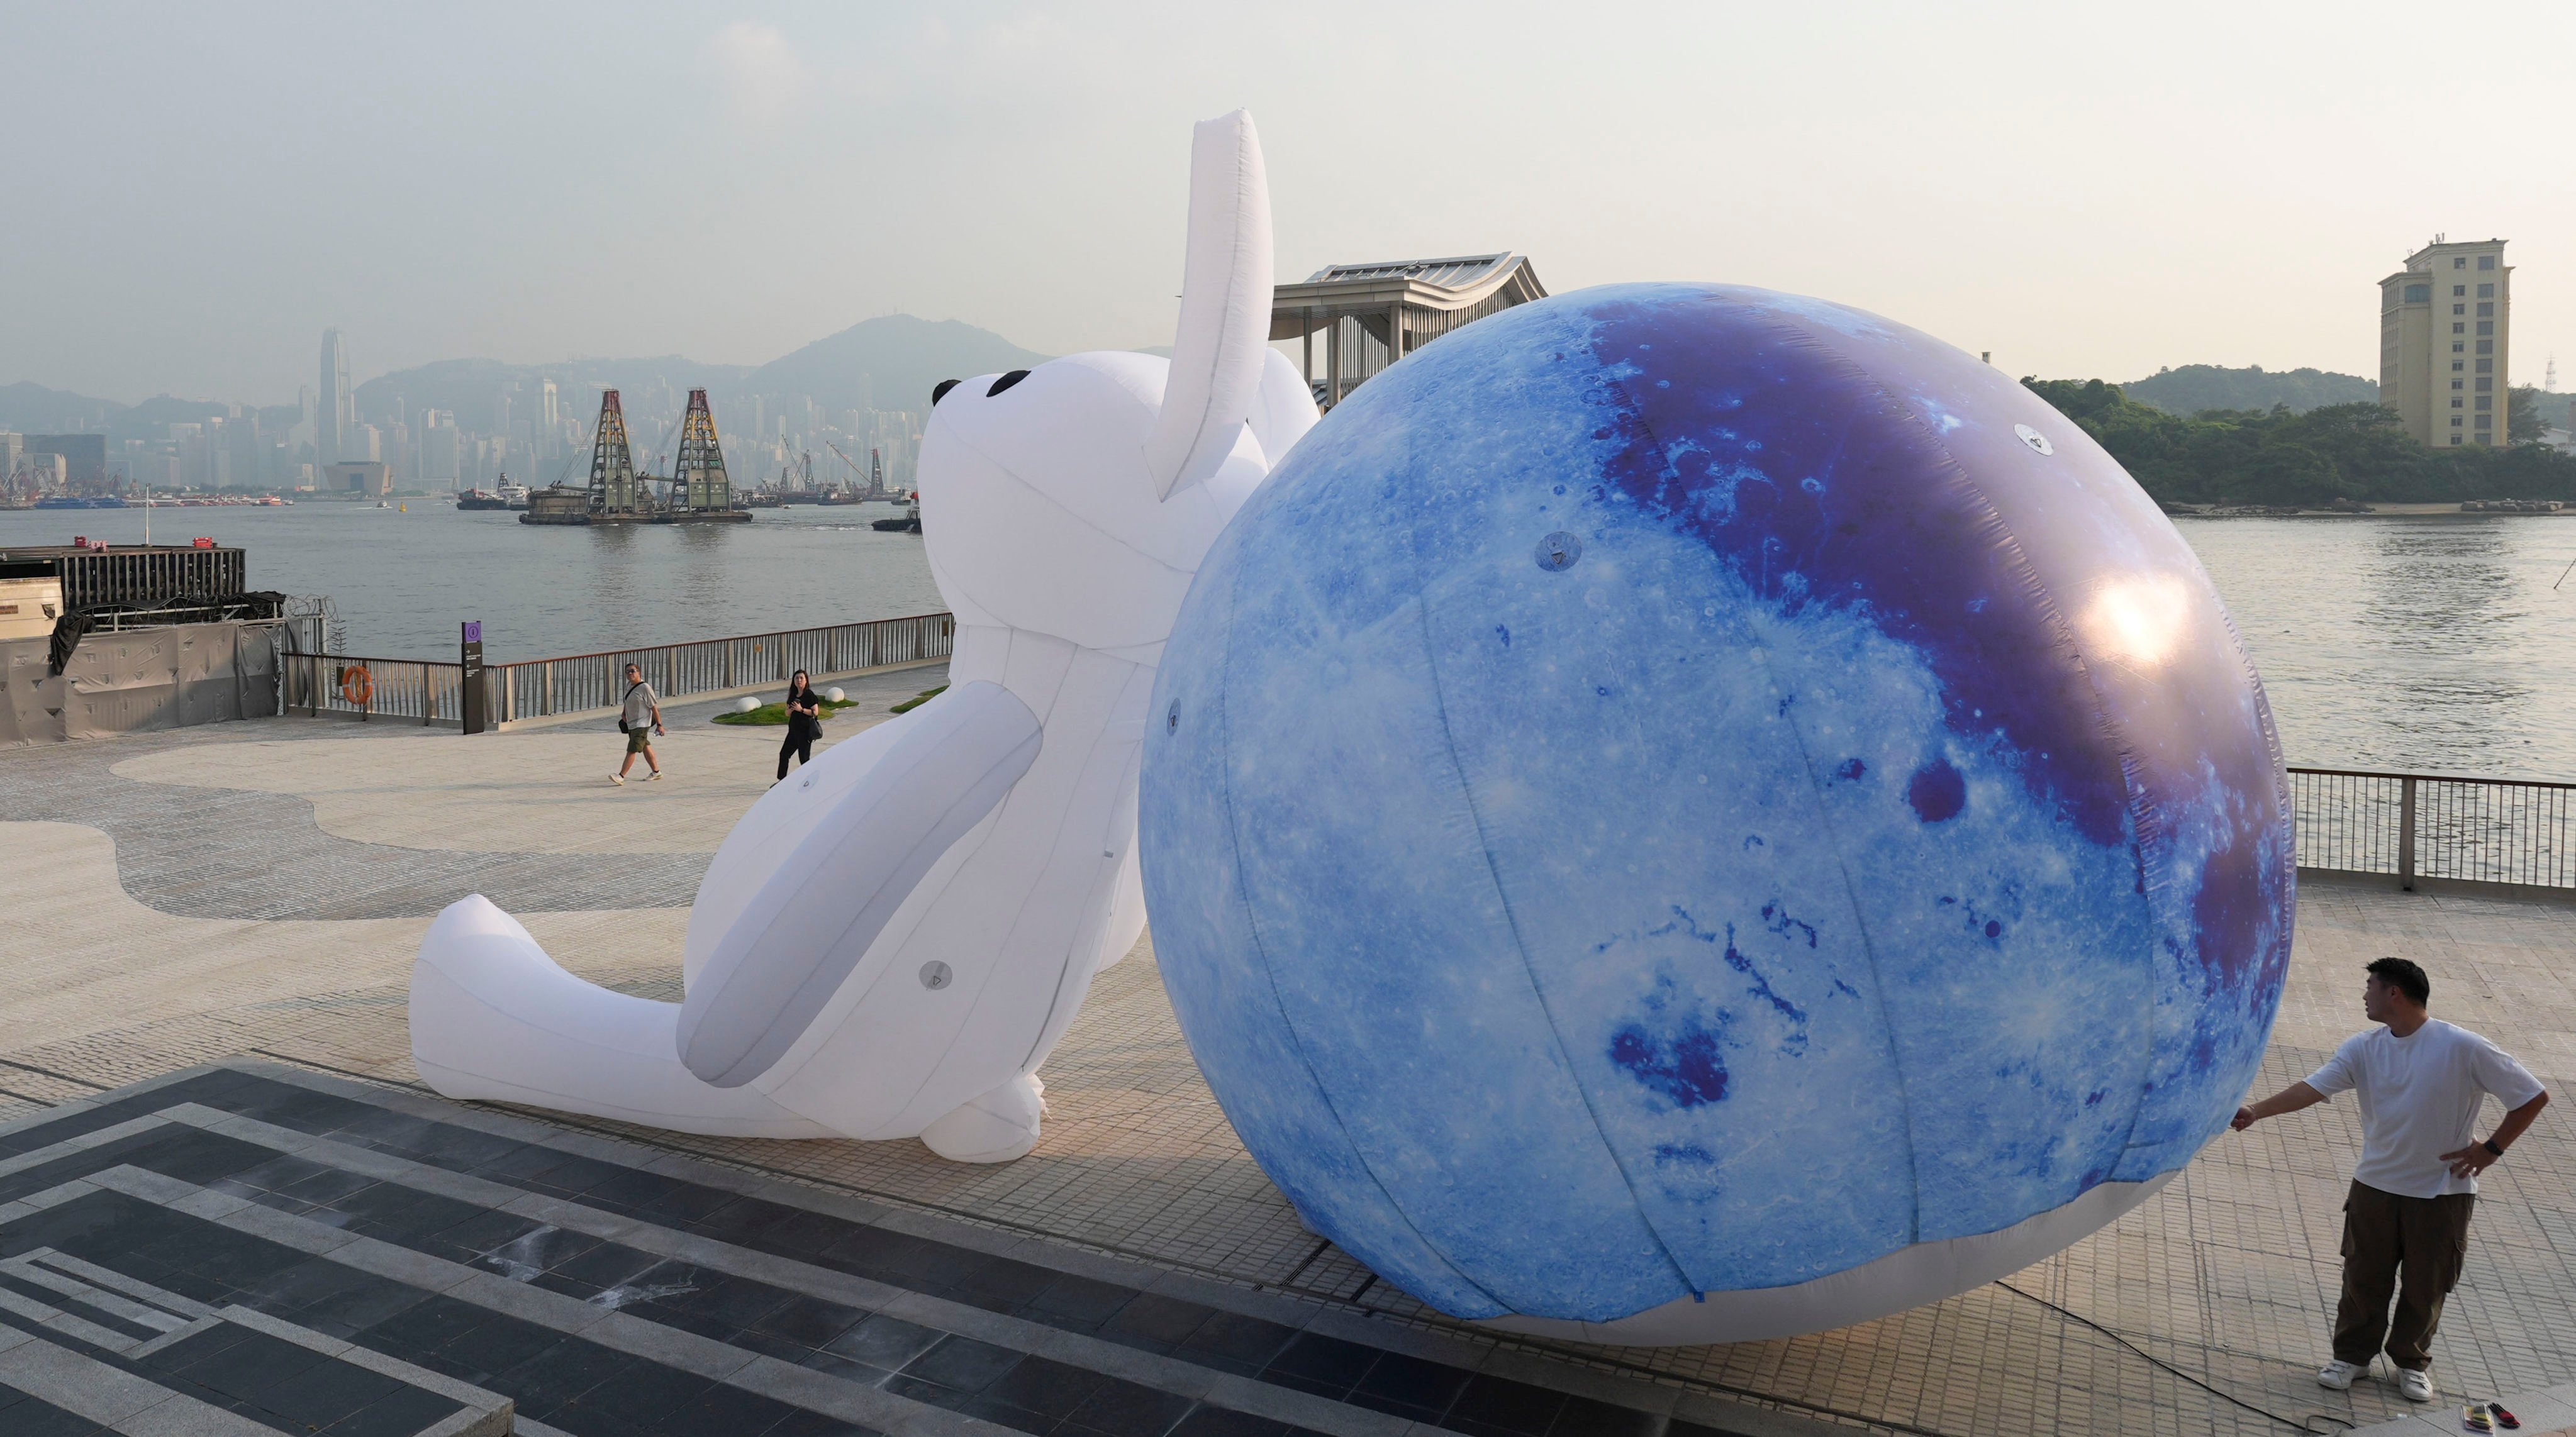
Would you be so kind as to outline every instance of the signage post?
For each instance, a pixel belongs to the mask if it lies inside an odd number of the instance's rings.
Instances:
[[[484,651],[480,621],[467,621],[462,624],[460,702],[461,731],[469,735],[484,732],[486,728],[486,687],[484,679]]]

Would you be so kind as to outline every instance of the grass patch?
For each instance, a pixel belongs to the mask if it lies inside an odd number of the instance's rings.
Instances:
[[[789,719],[783,702],[767,704],[747,712],[728,712],[717,715],[712,721],[722,724],[784,726]],[[834,702],[826,699],[821,702],[820,708],[826,717],[855,705],[853,701]]]
[[[888,711],[895,714],[906,713],[922,705],[932,698],[945,691],[947,684],[921,692],[913,698],[891,707]]]

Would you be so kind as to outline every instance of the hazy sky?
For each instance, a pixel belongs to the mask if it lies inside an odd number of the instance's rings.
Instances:
[[[11,56],[0,169],[0,377],[131,401],[157,393],[283,403],[314,376],[319,330],[344,325],[360,378],[437,358],[668,354],[752,364],[890,310],[977,323],[1044,352],[1166,343],[1176,307],[1190,121],[1249,105],[1269,158],[1283,279],[1328,263],[1517,248],[1553,291],[1629,279],[1726,279],[1831,297],[1922,327],[2018,373],[2123,379],[2190,361],[2376,372],[2376,281],[2435,232],[2514,241],[2513,378],[2536,383],[2552,351],[2576,368],[2576,180],[2561,139],[2576,111],[2576,6],[2482,4],[2490,45],[2427,41],[2424,4],[1884,5],[1015,4],[210,6],[0,2],[0,52]]]

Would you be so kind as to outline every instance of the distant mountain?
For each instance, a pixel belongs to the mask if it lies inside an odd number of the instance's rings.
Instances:
[[[901,314],[870,319],[758,368],[740,387],[748,394],[809,396],[830,409],[865,407],[886,410],[920,410],[929,408],[931,390],[942,380],[1035,366],[1047,357],[1014,345],[997,334],[959,321],[928,321]]]
[[[679,355],[653,358],[605,359],[580,358],[544,365],[515,364],[489,359],[444,360],[382,375],[357,385],[358,409],[363,422],[388,423],[399,399],[405,416],[414,422],[426,410],[454,413],[460,425],[471,432],[497,432],[500,428],[500,399],[508,394],[519,407],[513,419],[528,419],[527,404],[544,378],[556,381],[559,408],[577,414],[586,425],[602,389],[615,388],[635,397],[667,386],[674,392],[707,387],[720,403],[738,391],[750,367],[706,364]]]
[[[0,431],[24,433],[57,433],[104,432],[110,420],[128,407],[114,402],[51,389],[29,382],[0,385]]]
[[[559,405],[587,424],[602,388],[621,389],[630,414],[644,411],[649,398],[667,390],[674,402],[689,388],[707,388],[723,429],[742,423],[754,396],[773,403],[806,396],[831,413],[856,408],[923,410],[938,380],[1035,365],[1045,358],[973,325],[895,315],[871,319],[761,366],[714,365],[679,356],[614,359],[579,358],[540,366],[480,359],[442,360],[373,378],[356,387],[360,416],[369,423],[389,422],[397,400],[412,419],[427,409],[449,411],[471,432],[498,431],[501,397],[512,396],[513,420],[527,418],[523,408],[541,380],[551,377],[557,385]]]
[[[2283,404],[2294,414],[2339,404],[2375,402],[2380,398],[2376,381],[2307,367],[2289,371],[2268,371],[2259,366],[2230,369],[2206,364],[2160,369],[2155,375],[2119,386],[2130,399],[2185,417],[2209,410],[2266,411]]]

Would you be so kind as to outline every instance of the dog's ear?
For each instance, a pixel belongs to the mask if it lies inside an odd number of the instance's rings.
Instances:
[[[1189,227],[1182,302],[1162,408],[1144,450],[1159,499],[1213,475],[1234,446],[1257,401],[1265,368],[1273,294],[1273,247],[1265,168],[1251,116],[1242,109],[1195,126],[1192,154]]]

